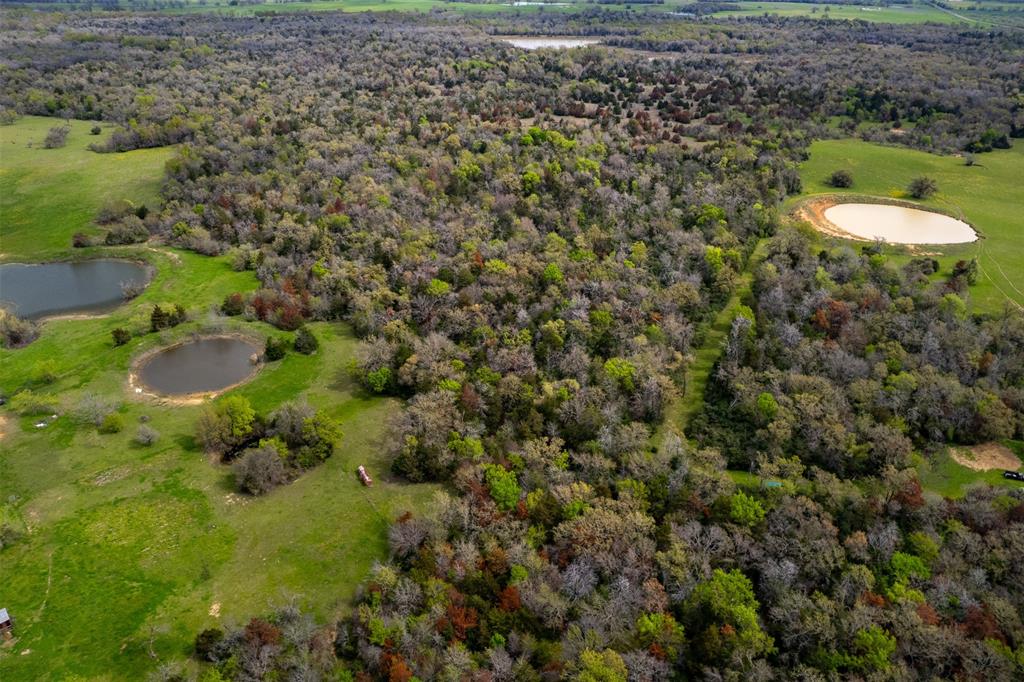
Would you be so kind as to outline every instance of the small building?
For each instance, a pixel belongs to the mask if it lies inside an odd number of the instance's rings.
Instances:
[[[13,624],[9,614],[6,608],[0,608],[0,636],[4,639],[10,639],[12,636],[12,632]]]
[[[372,479],[365,470],[364,466],[360,465],[357,469],[357,473],[362,484],[367,487],[371,486],[373,482]]]

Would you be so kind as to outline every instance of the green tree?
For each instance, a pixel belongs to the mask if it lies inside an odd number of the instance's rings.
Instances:
[[[697,585],[686,602],[687,610],[695,624],[701,627],[699,646],[703,655],[715,660],[721,660],[730,656],[734,651],[741,650],[752,658],[773,651],[773,640],[760,627],[757,614],[758,604],[750,580],[737,568],[727,572],[716,568],[710,579]]]
[[[577,682],[626,682],[628,673],[627,668],[621,656],[613,650],[606,649],[601,653],[588,649],[581,652],[577,668],[577,673],[571,678]]]
[[[738,492],[730,498],[730,517],[735,523],[750,527],[754,526],[761,522],[765,516],[765,510],[758,500],[749,496],[742,492]]]
[[[489,464],[484,466],[484,477],[489,489],[491,497],[500,509],[507,511],[515,507],[521,494],[521,490],[514,473],[498,465]]]

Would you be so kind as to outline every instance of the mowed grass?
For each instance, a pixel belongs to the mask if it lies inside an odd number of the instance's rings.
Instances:
[[[917,465],[919,480],[924,488],[946,497],[955,499],[963,497],[971,486],[987,484],[1002,487],[1023,487],[1024,483],[1003,478],[1002,470],[977,471],[958,464],[952,457],[948,448],[926,459],[922,458]],[[1011,441],[1003,441],[1018,457],[1024,460],[1024,441]]]
[[[1,407],[0,476],[4,513],[22,519],[27,533],[0,552],[0,605],[11,610],[17,641],[0,649],[0,680],[139,680],[164,661],[186,657],[197,631],[214,624],[239,624],[280,604],[295,603],[323,618],[343,614],[374,561],[387,557],[387,524],[404,511],[420,512],[427,505],[437,486],[403,484],[388,477],[387,434],[389,420],[401,409],[399,401],[364,396],[345,372],[357,342],[345,324],[320,322],[309,326],[322,344],[316,355],[289,354],[231,392],[248,397],[257,411],[265,415],[286,401],[302,399],[338,418],[344,434],[333,458],[294,482],[260,499],[235,494],[229,466],[211,460],[195,445],[194,426],[202,405],[176,405],[137,396],[128,390],[127,379],[132,360],[145,351],[204,332],[235,332],[262,340],[266,335],[293,336],[262,323],[218,316],[216,307],[228,292],[253,290],[258,284],[252,272],[235,272],[226,257],[212,258],[159,246],[141,246],[112,249],[96,248],[63,252],[57,247],[8,254],[14,258],[114,255],[148,261],[157,275],[142,295],[103,318],[47,320],[37,341],[19,350],[0,349],[0,394],[10,396],[26,388],[57,399],[56,419],[37,429],[41,417],[20,417]],[[75,417],[76,408],[92,395],[115,404],[127,427],[121,433],[105,435]],[[192,320],[166,333],[146,333],[152,304],[184,304]],[[137,445],[132,439],[142,420],[161,434],[152,446]],[[110,332],[121,325],[139,334],[123,347],[113,347]],[[370,490],[360,486],[353,470],[363,463],[377,480]],[[158,185],[163,162],[138,170]],[[59,194],[62,174],[57,163],[53,183],[38,192]],[[51,383],[38,382],[37,369],[46,366],[57,378]],[[99,191],[138,200],[109,186]],[[4,170],[26,173],[3,159]]]
[[[967,166],[961,157],[936,155],[908,149],[874,144],[852,139],[815,141],[810,148],[810,157],[800,168],[804,191],[799,200],[818,194],[857,194],[881,197],[899,197],[914,177],[925,175],[937,180],[939,191],[935,196],[919,203],[925,208],[931,208],[963,218],[978,230],[983,238],[972,244],[926,247],[921,250],[938,254],[942,275],[947,277],[956,260],[977,257],[981,271],[977,284],[970,288],[971,304],[976,311],[998,312],[1006,305],[1024,305],[1024,192],[1021,184],[1024,179],[1024,145],[1018,143],[1014,148],[976,155],[976,166]],[[853,174],[854,184],[850,189],[835,189],[826,184],[827,178],[837,169],[847,169]],[[905,248],[893,246],[887,250],[898,259],[909,258]]]
[[[45,149],[42,145],[49,128],[65,124],[63,120],[43,117],[22,117],[14,124],[0,127],[0,257],[10,261],[14,255],[37,260],[52,257],[70,248],[72,235],[79,231],[95,233],[94,219],[99,208],[109,200],[127,197],[153,207],[158,206],[158,193],[164,164],[174,153],[172,148],[143,149],[124,153],[100,154],[88,150],[88,144],[101,141],[111,132],[104,126],[100,135],[91,135],[90,131],[97,122],[72,120],[66,146],[59,149]]]

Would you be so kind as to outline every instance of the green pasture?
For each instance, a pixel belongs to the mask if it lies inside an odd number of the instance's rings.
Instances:
[[[975,165],[968,167],[960,156],[941,156],[904,148],[874,144],[854,139],[816,141],[810,148],[810,157],[800,168],[804,191],[800,200],[819,194],[855,194],[899,198],[912,178],[923,175],[935,178],[939,193],[919,204],[964,219],[977,229],[982,238],[973,244],[927,247],[921,250],[937,253],[943,276],[948,275],[954,263],[960,259],[978,257],[981,271],[977,284],[971,288],[971,300],[975,310],[997,312],[1005,305],[1024,305],[1024,194],[1021,190],[1021,180],[1024,176],[1024,145],[977,155]],[[834,189],[825,182],[834,170],[849,169],[855,181],[850,189]],[[910,258],[906,248],[894,246],[886,249],[898,259]]]
[[[171,148],[145,149],[122,153],[100,154],[88,150],[88,144],[102,141],[111,131],[104,126],[100,135],[89,134],[97,122],[77,120],[68,121],[71,130],[65,148],[45,149],[42,144],[49,128],[65,124],[61,119],[25,116],[14,124],[0,127],[0,258],[11,260],[13,256],[37,259],[50,258],[70,248],[72,235],[77,232],[96,233],[93,221],[99,208],[109,200],[129,197],[138,203],[156,207],[164,163],[174,154]]]
[[[714,17],[739,17],[760,16],[766,14],[788,17],[806,17],[839,20],[859,20],[886,23],[919,23],[926,22],[949,23],[965,23],[963,20],[930,5],[924,4],[880,6],[867,2],[862,5],[839,5],[824,3],[817,4],[792,2],[752,1],[745,0],[737,3],[742,9],[717,12]]]
[[[0,394],[9,397],[25,389],[56,399],[56,416],[19,416],[1,407],[0,515],[23,533],[19,539],[0,550],[0,602],[14,617],[16,641],[0,648],[0,680],[140,680],[164,661],[186,657],[197,631],[214,624],[233,625],[285,603],[295,603],[323,618],[344,613],[373,562],[387,556],[387,524],[402,512],[424,509],[437,487],[399,483],[388,476],[386,426],[401,406],[398,401],[362,395],[345,371],[357,341],[345,324],[312,323],[322,347],[311,357],[292,352],[231,392],[248,397],[262,415],[288,400],[303,399],[339,419],[344,435],[334,456],[322,466],[260,499],[235,493],[229,467],[208,458],[194,443],[194,425],[202,406],[175,404],[139,396],[128,390],[127,379],[132,360],[145,351],[204,332],[234,332],[261,340],[268,335],[293,336],[262,323],[218,316],[215,308],[227,293],[255,289],[254,273],[233,271],[227,257],[211,258],[158,245],[71,250],[66,246],[75,228],[5,196],[0,232],[8,260],[111,255],[148,261],[156,275],[144,294],[104,317],[44,321],[40,338],[20,350],[0,349]],[[90,190],[61,187],[71,170],[116,162],[113,156],[97,160],[70,143],[67,148],[2,157],[3,178],[34,178],[31,188],[18,183],[21,197],[58,196],[78,226],[88,225],[98,195],[154,202],[168,150],[154,150],[147,163],[134,159],[130,183],[116,170],[90,177]],[[126,422],[123,432],[104,435],[74,414],[90,396],[112,403]],[[147,333],[149,311],[154,303],[185,305],[191,320],[163,333]],[[44,134],[49,122],[30,118],[3,130],[5,140]],[[143,421],[161,434],[152,446],[137,445],[132,438]],[[137,334],[126,346],[113,347],[110,332],[121,325]],[[363,463],[377,480],[369,490],[358,483],[354,469]],[[18,216],[18,239],[9,240],[8,207]]]

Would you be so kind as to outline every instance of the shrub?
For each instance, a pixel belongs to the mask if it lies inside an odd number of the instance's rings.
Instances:
[[[907,190],[911,197],[918,199],[926,199],[935,194],[938,190],[937,182],[932,178],[925,176],[920,176],[913,179],[909,185]]]
[[[303,326],[297,330],[293,345],[296,352],[308,355],[316,351],[319,347],[319,343],[316,337],[307,327]]]
[[[119,327],[111,330],[112,339],[115,346],[121,346],[127,344],[131,339],[131,335],[130,331],[123,327]]]
[[[283,462],[275,449],[269,446],[249,450],[235,463],[233,469],[237,486],[240,491],[256,495],[262,495],[287,481],[287,471]]]
[[[72,244],[73,248],[85,248],[93,245],[93,238],[83,232],[76,232],[72,238]]]
[[[104,238],[105,245],[121,245],[145,242],[149,237],[149,232],[140,218],[135,215],[130,215],[114,225],[107,233]]]
[[[70,126],[66,125],[62,126],[57,126],[50,128],[44,140],[43,144],[44,148],[51,149],[60,148],[66,145],[68,135],[70,132]]]
[[[206,661],[214,661],[216,656],[216,650],[219,644],[224,640],[225,636],[224,631],[219,628],[208,628],[199,633],[196,637],[194,645],[195,654],[198,659]]]
[[[0,308],[0,346],[8,348],[15,348],[28,344],[38,336],[38,328],[34,323],[20,318]]]
[[[74,409],[73,416],[75,420],[81,423],[99,426],[102,422],[104,417],[119,408],[119,403],[107,397],[91,393],[87,393],[79,400]]]
[[[98,429],[100,433],[109,434],[119,433],[124,429],[124,421],[122,416],[116,412],[112,412],[103,417]]]
[[[150,446],[159,440],[160,434],[156,429],[145,424],[141,424],[138,428],[134,437],[134,440],[137,444],[145,446]]]
[[[10,404],[11,409],[18,414],[24,416],[46,414],[50,414],[54,412],[59,404],[57,398],[53,396],[37,394],[28,389],[16,393],[11,399]]]
[[[853,177],[851,172],[845,169],[841,169],[833,172],[829,178],[828,183],[831,186],[837,188],[848,188],[853,186]]]
[[[57,379],[56,362],[51,359],[37,361],[33,366],[31,372],[31,382],[37,384],[51,384]]]
[[[239,292],[226,295],[221,305],[221,311],[224,315],[231,316],[241,315],[244,311],[244,298]]]
[[[96,136],[96,135],[100,135],[102,131],[101,127],[98,125],[94,125],[90,130],[90,134]]]
[[[276,361],[281,359],[285,356],[287,347],[284,339],[273,337],[267,337],[265,347],[265,357],[267,361]]]

